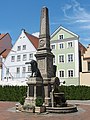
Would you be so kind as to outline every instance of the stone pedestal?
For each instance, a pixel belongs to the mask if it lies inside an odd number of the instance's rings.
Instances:
[[[25,100],[25,104],[24,102],[25,105],[28,104],[35,106],[35,103],[36,97],[41,96],[43,97],[43,82],[42,78],[36,77],[31,77],[30,79],[29,77],[27,84],[28,84],[27,93],[27,98]]]
[[[50,52],[45,51],[47,50],[43,50],[41,51],[37,51],[37,52],[35,56],[37,60],[38,66],[39,69],[43,78],[50,78],[54,76],[53,65],[53,59],[54,55]]]

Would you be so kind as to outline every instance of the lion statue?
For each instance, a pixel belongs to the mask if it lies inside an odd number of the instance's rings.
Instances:
[[[31,71],[32,73],[30,77],[41,77],[41,74],[38,68],[37,63],[35,60],[33,60],[30,62],[31,66]]]

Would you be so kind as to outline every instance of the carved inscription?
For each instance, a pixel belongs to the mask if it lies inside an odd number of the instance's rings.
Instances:
[[[42,59],[38,61],[38,65],[39,69],[45,69],[45,59]]]

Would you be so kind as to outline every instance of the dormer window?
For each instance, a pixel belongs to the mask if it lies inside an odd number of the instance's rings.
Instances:
[[[61,40],[64,39],[64,35],[59,35],[59,39]]]

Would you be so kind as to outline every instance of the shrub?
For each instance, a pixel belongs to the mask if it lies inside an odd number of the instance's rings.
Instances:
[[[36,100],[36,106],[40,106],[39,107],[43,105],[43,98],[41,97],[37,97]]]
[[[71,100],[89,100],[90,98],[90,87],[86,86],[60,86],[59,88],[59,92],[62,91],[66,94],[65,95],[66,99]]]
[[[0,86],[0,101],[22,101],[24,96],[26,96],[27,87],[25,86]]]

